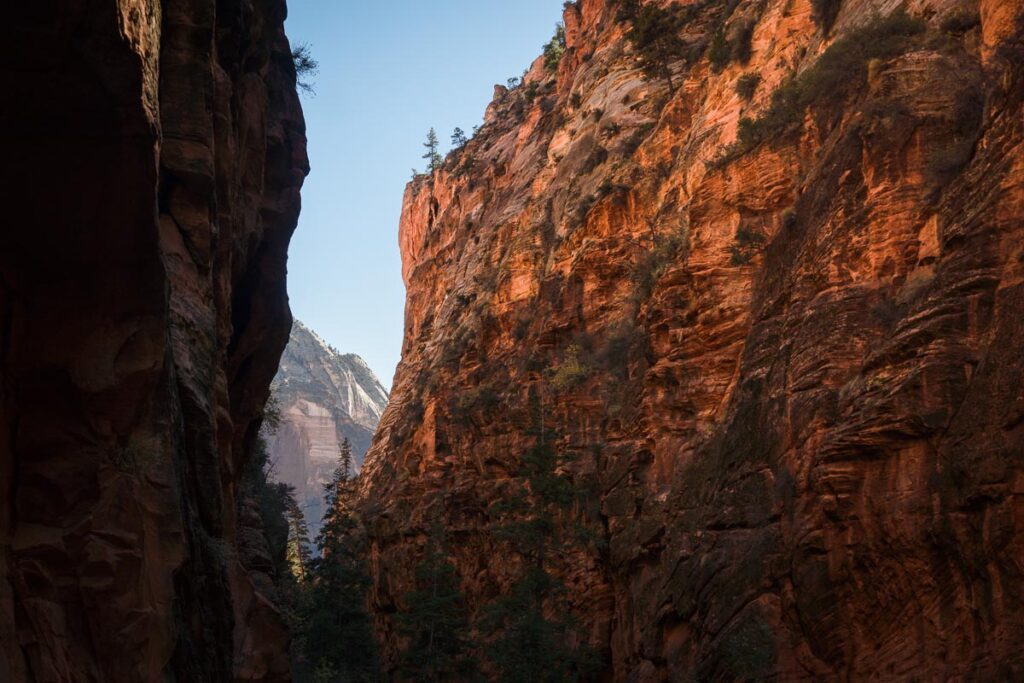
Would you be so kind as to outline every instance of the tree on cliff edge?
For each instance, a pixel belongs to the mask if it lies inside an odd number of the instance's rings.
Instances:
[[[316,76],[319,71],[319,62],[313,58],[311,48],[308,43],[302,43],[295,46],[292,50],[292,58],[295,69],[296,77],[296,86],[303,92],[309,95],[315,95],[315,89],[312,78]]]
[[[469,141],[463,130],[459,127],[455,127],[452,134],[451,139],[452,149],[460,149]]]
[[[689,47],[685,41],[679,37],[679,32],[688,18],[688,10],[675,7],[667,8],[651,3],[641,5],[638,0],[622,0],[617,19],[631,24],[626,36],[634,50],[641,70],[650,78],[664,78],[671,95],[675,90],[672,68],[674,62],[686,59]]]
[[[371,629],[371,620],[366,608],[366,600],[371,580],[363,564],[364,543],[353,507],[354,483],[351,448],[346,438],[339,454],[339,463],[325,489],[326,513],[316,542],[322,556],[310,562],[311,583],[306,622],[305,650],[315,671],[314,678],[317,682],[369,683],[379,680],[376,648]]]
[[[443,160],[438,151],[439,141],[435,130],[432,126],[428,132],[426,143],[422,145],[426,148],[426,152],[422,156],[423,159],[427,160],[428,166],[428,171],[431,173],[435,172],[440,166]]]

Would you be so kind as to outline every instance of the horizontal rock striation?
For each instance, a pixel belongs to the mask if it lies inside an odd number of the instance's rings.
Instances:
[[[591,489],[597,509],[580,505],[558,521],[583,523],[601,538],[586,552],[566,550],[550,561],[611,681],[729,680],[774,677],[785,680],[1013,679],[1024,676],[1024,488],[1024,4],[1015,0],[810,3],[805,1],[659,3],[687,15],[679,30],[690,56],[675,61],[671,79],[643,77],[614,2],[581,0],[565,9],[566,52],[552,72],[538,58],[518,89],[497,88],[482,129],[432,176],[415,179],[405,191],[399,237],[408,294],[402,363],[360,480],[375,577],[373,603],[390,663],[400,642],[393,623],[434,520],[444,522],[469,606],[476,611],[508,589],[519,559],[493,532],[495,504],[522,475],[521,457],[536,440],[530,403],[536,401],[576,484]],[[901,6],[919,20],[879,21]],[[830,4],[839,8],[831,23],[818,16]]]
[[[259,427],[262,410],[291,322],[285,289],[286,250],[299,212],[299,190],[307,170],[303,121],[289,45],[283,31],[285,2],[106,0],[91,3],[21,4],[8,8],[2,40],[12,55],[2,77],[6,103],[0,121],[6,154],[2,173],[9,216],[0,238],[0,679],[6,681],[288,681],[287,631],[277,610],[255,588],[236,557],[236,482]]]

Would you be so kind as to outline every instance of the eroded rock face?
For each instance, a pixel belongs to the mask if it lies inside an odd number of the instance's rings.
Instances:
[[[4,185],[11,213],[0,239],[0,679],[15,681],[288,680],[287,633],[278,611],[257,590],[236,557],[236,479],[254,438],[290,324],[285,287],[285,254],[299,211],[299,189],[308,170],[302,117],[288,43],[283,31],[285,2],[108,0],[83,5],[25,3],[9,9],[4,42],[17,58],[4,68]]]
[[[611,679],[627,681],[726,680],[776,675],[786,680],[1024,677],[1024,490],[1024,4],[917,0],[905,6],[928,25],[904,50],[866,64],[863,87],[821,94],[789,127],[741,154],[725,157],[742,117],[758,118],[781,83],[815,65],[827,47],[900,3],[845,0],[828,35],[814,23],[810,2],[741,2],[723,26],[720,3],[701,3],[681,34],[698,46],[720,25],[731,39],[751,25],[750,62],[712,70],[705,52],[675,71],[675,92],[638,71],[611,2],[582,0],[566,9],[567,52],[553,75],[536,62],[521,89],[496,92],[484,126],[459,157],[406,188],[399,234],[408,293],[403,358],[360,484],[377,576],[373,598],[388,658],[398,643],[389,616],[407,590],[431,520],[444,520],[468,601],[477,610],[509,586],[517,561],[490,530],[494,502],[521,473],[519,457],[530,447],[528,398],[538,395],[576,481],[594,487],[598,513],[572,513],[602,536],[607,549],[567,553],[552,563]],[[945,19],[958,9],[978,13],[981,25],[944,30]],[[750,71],[762,77],[749,102],[736,92],[737,80]]]
[[[344,438],[350,439],[355,466],[358,471],[387,401],[387,391],[363,360],[357,355],[339,353],[296,319],[273,386],[273,392],[281,412],[281,424],[269,440],[269,450],[275,479],[293,486],[307,522],[311,536],[315,538],[324,512],[324,486],[337,466],[340,448]]]

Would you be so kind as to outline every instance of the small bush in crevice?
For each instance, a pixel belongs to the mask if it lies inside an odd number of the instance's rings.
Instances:
[[[714,35],[708,49],[708,58],[712,68],[715,71],[721,71],[730,61],[732,57],[732,47],[726,39],[724,29],[719,29]]]
[[[731,0],[724,7],[717,21],[717,27],[714,31],[708,49],[708,57],[713,71],[718,72],[724,69],[729,63],[734,62],[741,64],[747,64],[752,56],[752,41],[755,28],[765,7],[763,2],[756,10],[756,16],[746,18],[729,32],[726,25],[739,3]]]
[[[652,293],[657,282],[687,244],[687,236],[685,231],[681,230],[668,235],[659,236],[650,250],[636,263],[631,276],[635,288],[633,295],[634,303],[638,303],[647,299]]]
[[[532,81],[526,85],[523,90],[523,95],[525,99],[528,103],[532,103],[536,97],[538,93],[538,86],[536,82]]]
[[[630,320],[625,320],[610,326],[604,334],[604,344],[593,353],[596,363],[604,368],[617,379],[622,380],[628,376],[628,365],[635,348],[640,344],[644,337],[643,331]]]
[[[631,155],[643,142],[651,132],[655,124],[651,123],[645,123],[635,129],[623,143],[623,153],[627,156]]]
[[[781,217],[781,224],[783,229],[787,230],[791,230],[797,227],[797,215],[795,210],[793,207],[789,207],[782,212]]]
[[[734,265],[744,265],[750,262],[754,254],[765,242],[765,238],[762,234],[744,226],[738,229],[735,238],[736,243],[730,247],[731,255],[731,263]]]
[[[598,187],[597,196],[599,199],[609,196],[613,196],[619,198],[631,189],[628,185],[614,183],[610,180],[606,180]]]
[[[583,176],[590,173],[608,159],[608,150],[599,144],[595,142],[593,148],[590,153],[582,164],[576,175]]]
[[[981,21],[978,11],[970,11],[962,8],[951,12],[943,19],[940,28],[944,33],[955,34],[962,34],[980,25]]]
[[[773,92],[769,107],[756,119],[745,117],[740,121],[736,142],[728,147],[710,166],[717,167],[743,155],[765,141],[789,131],[801,125],[804,112],[811,104],[836,104],[844,100],[850,92],[862,87],[866,80],[868,62],[874,59],[891,58],[903,53],[910,48],[914,38],[925,31],[926,25],[922,20],[912,18],[901,10],[883,18],[878,18],[833,43],[814,64],[799,76],[791,78]]]
[[[558,392],[564,392],[581,384],[590,375],[590,370],[581,357],[583,352],[578,345],[572,344],[566,348],[561,362],[551,375],[551,384]]]
[[[748,63],[752,56],[752,40],[754,29],[754,23],[745,23],[736,31],[735,41],[732,46],[732,58],[737,62],[744,65]]]
[[[949,143],[935,151],[929,158],[925,171],[928,180],[936,187],[943,186],[960,173],[973,156],[973,150],[979,136],[984,114],[984,97],[979,89],[972,89],[962,95],[958,100],[952,122],[953,131]]]
[[[524,313],[519,316],[513,329],[513,336],[517,341],[521,341],[527,337],[532,321],[532,316]]]
[[[425,412],[425,407],[421,398],[418,397],[403,406],[401,420],[397,421],[399,426],[393,430],[390,435],[391,448],[397,449],[409,439],[422,422]],[[425,387],[430,392],[434,391],[435,377],[426,381],[429,386]]]
[[[838,15],[841,4],[841,0],[812,0],[812,19],[826,36],[829,33]]]
[[[932,184],[938,186],[952,179],[966,166],[972,155],[974,141],[964,139],[955,141],[937,150],[930,156],[926,169],[926,175]]]
[[[591,194],[583,198],[577,206],[573,216],[573,223],[572,227],[578,227],[584,223],[590,211],[598,200],[598,196]]]
[[[559,21],[556,25],[554,34],[550,41],[543,46],[544,65],[551,72],[557,71],[561,58],[565,51],[566,47],[565,29],[563,24]]]
[[[440,361],[442,365],[449,365],[457,368],[470,345],[469,334],[467,330],[461,330],[446,343],[441,352]]]
[[[721,657],[722,679],[751,680],[756,679],[771,668],[776,659],[776,649],[772,631],[766,620],[758,614],[747,617],[723,636],[721,643]]]
[[[456,420],[464,424],[472,423],[471,417],[473,413],[486,413],[501,405],[501,398],[499,392],[491,384],[485,384],[462,392],[455,400],[452,411]]]
[[[140,476],[147,472],[149,468],[159,460],[159,452],[154,446],[139,446],[135,444],[129,444],[115,448],[111,459],[114,466],[120,471],[135,476]]]
[[[751,100],[761,82],[761,75],[755,72],[748,72],[739,78],[736,83],[735,88],[736,93],[744,100]]]

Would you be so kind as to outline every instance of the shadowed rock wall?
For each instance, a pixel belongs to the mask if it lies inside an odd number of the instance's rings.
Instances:
[[[287,633],[276,610],[256,592],[234,554],[236,478],[252,444],[291,321],[285,289],[285,252],[298,215],[300,186],[307,171],[304,127],[284,24],[284,0],[197,0],[161,3],[154,0],[98,0],[81,3],[22,3],[11,7],[2,30],[9,54],[2,78],[6,103],[0,116],[5,151],[2,180],[9,213],[0,240],[0,679],[16,681],[287,680]]]

